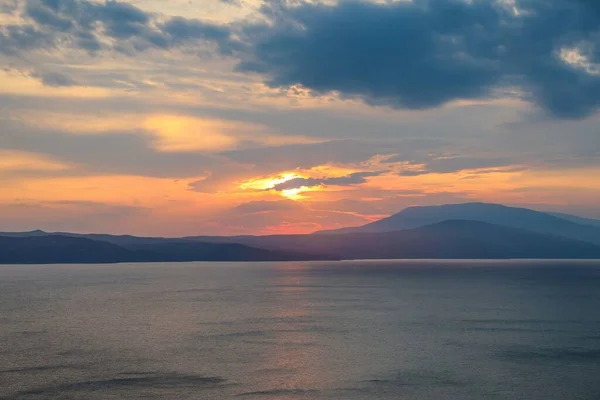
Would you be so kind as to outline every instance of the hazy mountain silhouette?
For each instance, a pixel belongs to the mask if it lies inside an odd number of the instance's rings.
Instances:
[[[11,237],[28,237],[41,236],[56,235],[70,237],[81,237],[93,240],[103,241],[120,245],[138,244],[142,243],[147,244],[152,244],[161,243],[165,241],[181,241],[181,239],[174,238],[152,237],[141,237],[129,235],[119,235],[103,234],[89,233],[89,234],[65,232],[46,232],[42,230],[33,230],[35,231],[17,232],[0,232],[0,236]]]
[[[377,232],[318,235],[283,235],[261,236],[219,237],[197,237],[196,240],[219,242],[235,242],[261,248],[277,250],[296,250],[316,254],[329,254],[345,259],[445,258],[600,258],[600,246],[590,243],[548,234],[542,234],[521,229],[468,220],[449,220],[419,228],[390,232]]]
[[[549,212],[548,214],[552,215],[559,218],[579,224],[592,226],[600,228],[600,220],[596,219],[589,218],[585,218],[568,214],[561,213]]]
[[[382,220],[359,227],[306,235],[235,236],[231,237],[209,236],[198,236],[181,238],[139,237],[128,235],[49,233],[38,230],[29,232],[0,233],[0,263],[57,263],[184,261],[271,261],[339,259],[452,258],[600,258],[600,228],[572,221],[588,221],[579,217],[555,215],[531,210],[484,203],[470,203],[429,207],[412,207]]]
[[[0,232],[0,236],[9,237],[27,237],[42,236],[46,236],[50,234],[41,230],[32,230],[34,231],[16,232]]]
[[[162,260],[167,261],[292,261],[315,260],[333,260],[339,258],[329,255],[325,252],[317,254],[315,253],[306,253],[301,249],[294,249],[286,250],[258,248],[238,243],[211,243],[190,241],[174,240],[165,240],[161,243],[145,244],[143,243],[126,245],[126,248],[137,252],[142,252],[151,256],[150,261],[158,261]]]
[[[111,243],[96,241],[84,238],[78,238],[55,235],[35,235],[27,237],[20,236],[16,237],[0,236],[0,263],[37,263],[41,264],[52,263],[110,263],[122,261],[136,261],[134,253]]]
[[[105,263],[128,262],[209,261],[288,261],[326,259],[333,257],[310,255],[294,252],[259,249],[239,244],[226,244],[183,242],[169,241],[150,245],[142,243],[126,248],[109,242],[79,237],[47,234],[25,237],[0,236],[0,264],[43,264],[66,263]]]
[[[465,203],[434,206],[411,207],[391,216],[362,226],[317,232],[317,234],[331,234],[379,232],[389,232],[414,228],[454,219],[478,221],[529,230],[534,232],[555,234],[578,240],[588,241],[600,245],[600,228],[590,224],[586,225],[578,222],[585,222],[586,220],[578,217],[566,215],[559,216],[524,208],[509,207],[504,205],[483,203]]]

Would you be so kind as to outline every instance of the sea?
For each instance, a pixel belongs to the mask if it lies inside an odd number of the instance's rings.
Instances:
[[[245,399],[286,400],[297,399],[524,400],[600,400],[600,261],[464,261],[405,261],[290,262],[272,263],[176,263],[89,265],[0,266],[0,399],[173,399]]]

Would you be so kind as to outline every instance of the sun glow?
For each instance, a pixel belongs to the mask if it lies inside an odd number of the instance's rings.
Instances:
[[[309,190],[310,188],[304,186],[300,187],[281,190],[276,189],[277,185],[296,179],[306,177],[293,172],[285,172],[273,177],[269,177],[251,180],[246,182],[239,186],[241,189],[246,190],[273,191],[290,200],[300,200],[304,198],[301,193]]]
[[[284,183],[297,178],[303,178],[295,173],[283,173],[275,177],[271,177],[260,179],[248,181],[239,186],[242,189],[269,190],[282,183]]]
[[[305,197],[300,194],[307,188],[303,187],[299,187],[301,188],[296,188],[284,190],[281,191],[281,194],[285,197],[292,200],[299,200]]]

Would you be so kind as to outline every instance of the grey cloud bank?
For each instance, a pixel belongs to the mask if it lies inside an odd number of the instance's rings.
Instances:
[[[7,12],[20,12],[28,24],[3,26],[0,32],[0,51],[11,56],[22,52],[68,45],[94,53],[106,48],[130,54],[151,48],[168,49],[210,45],[218,53],[238,60],[238,71],[260,74],[271,87],[303,86],[315,94],[336,93],[343,97],[360,98],[368,104],[410,109],[434,108],[454,100],[488,98],[510,94],[532,102],[557,118],[580,119],[595,113],[600,106],[600,74],[594,71],[600,59],[600,12],[598,2],[590,0],[515,0],[515,10],[501,2],[489,0],[416,0],[409,2],[374,3],[366,1],[342,1],[333,5],[318,3],[274,1],[263,4],[261,11],[264,23],[248,21],[229,25],[221,25],[183,17],[167,18],[149,13],[127,3],[112,1],[98,3],[81,0],[25,0],[17,11],[7,6]],[[576,61],[567,62],[569,51]]]
[[[580,64],[568,63],[561,56],[566,49],[576,49],[591,63],[598,63],[597,39],[600,34],[600,15],[591,11],[598,8],[595,2],[552,0],[516,0],[517,13],[498,2],[487,0],[464,1],[460,0],[415,0],[411,2],[378,4],[362,1],[341,2],[332,6],[315,3],[303,3],[297,7],[279,3],[264,8],[271,10],[273,25],[249,31],[251,50],[238,68],[264,74],[272,86],[299,84],[320,93],[336,91],[343,96],[360,97],[368,103],[415,109],[435,107],[454,99],[473,99],[492,96],[497,90],[518,87],[522,96],[560,118],[582,118],[595,112],[600,104],[600,75],[592,73]]]

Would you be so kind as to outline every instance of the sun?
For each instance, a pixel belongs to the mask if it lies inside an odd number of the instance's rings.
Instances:
[[[297,178],[301,178],[303,177],[295,173],[283,173],[275,177],[270,177],[261,179],[251,180],[244,183],[239,187],[242,189],[268,190],[275,188],[275,186],[289,181]]]
[[[296,188],[283,190],[279,193],[283,196],[291,200],[299,200],[305,197],[300,194],[307,188],[303,187],[299,187],[301,188]]]
[[[300,200],[306,198],[300,194],[310,189],[304,186],[282,190],[276,189],[277,185],[296,179],[306,177],[293,172],[286,172],[278,175],[259,179],[250,180],[245,182],[238,187],[245,190],[249,189],[263,191],[268,191],[272,190],[277,192],[281,196],[291,200]]]

